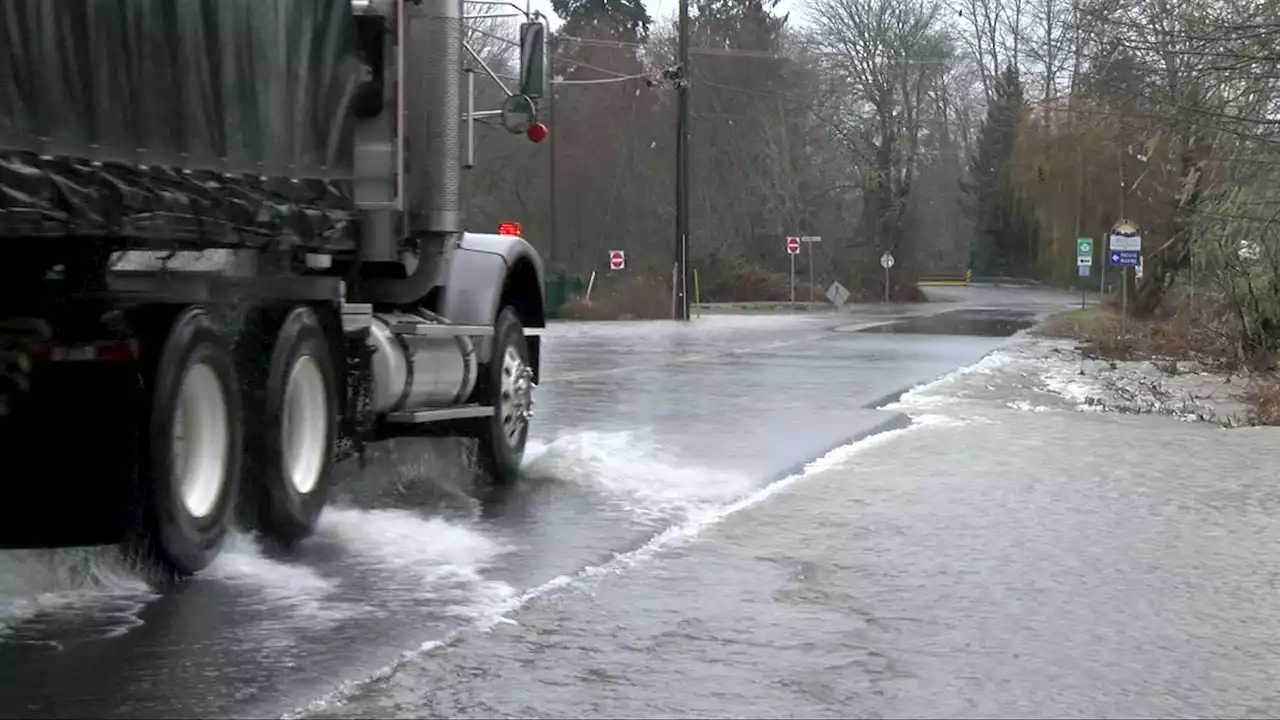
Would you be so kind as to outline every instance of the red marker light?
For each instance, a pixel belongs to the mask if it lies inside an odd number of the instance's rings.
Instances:
[[[540,123],[532,123],[526,131],[527,138],[534,143],[541,143],[548,137],[548,128],[544,125]]]
[[[522,235],[520,223],[514,222],[501,222],[498,227],[498,234],[503,235],[518,236]]]
[[[107,343],[105,344],[99,344],[96,349],[96,358],[99,361],[112,362],[122,362],[134,360],[136,356],[135,350],[131,343]]]
[[[76,345],[45,345],[35,355],[35,359],[40,362],[128,362],[138,358],[136,343],[129,341],[104,341],[104,342]]]

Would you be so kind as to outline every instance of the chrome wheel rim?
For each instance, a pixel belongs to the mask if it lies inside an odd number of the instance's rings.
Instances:
[[[329,413],[327,391],[319,364],[314,357],[308,355],[297,358],[288,376],[283,404],[280,430],[284,472],[291,486],[300,494],[309,494],[319,482],[327,452]]]
[[[206,363],[199,363],[187,368],[180,385],[171,429],[172,449],[172,467],[182,505],[193,518],[204,518],[213,513],[223,492],[229,467],[228,451],[230,446],[229,413],[226,388],[215,370]]]
[[[532,416],[534,383],[531,369],[513,346],[508,346],[504,352],[502,361],[501,390],[498,410],[506,439],[511,448],[517,447],[522,442]]]

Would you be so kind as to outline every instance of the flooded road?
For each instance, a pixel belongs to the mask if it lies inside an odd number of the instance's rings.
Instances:
[[[1090,416],[1014,411],[1002,395],[992,406],[1009,419],[918,419],[921,393],[909,394],[900,408],[876,409],[908,389],[979,361],[1035,316],[1073,302],[1054,293],[960,289],[955,303],[792,316],[707,316],[685,328],[669,323],[562,324],[547,330],[546,371],[524,484],[498,496],[474,487],[465,444],[449,441],[392,443],[380,448],[370,469],[345,468],[344,496],[326,514],[317,536],[291,557],[272,557],[241,537],[205,577],[169,590],[147,588],[108,549],[0,554],[0,716],[61,717],[264,716],[305,710],[324,715],[798,715],[902,714],[909,687],[927,716],[930,696],[949,714],[983,714],[1020,679],[1002,658],[960,673],[944,671],[961,650],[989,637],[1003,653],[1028,636],[1027,658],[1065,636],[1070,624],[1038,629],[1034,613],[1067,601],[1053,594],[1064,558],[1040,553],[1033,530],[1045,522],[1047,547],[1063,540],[1050,499],[1071,491],[1038,479],[1035,450]],[[1103,532],[1117,473],[1090,470],[1077,531]],[[1000,480],[1001,441],[1026,454],[1013,484]],[[855,633],[897,627],[885,643],[851,655]],[[846,669],[804,685],[802,669],[821,660]],[[1016,561],[1018,550],[1047,569],[1036,585]],[[790,675],[770,676],[786,658],[813,651]],[[1103,579],[1066,585],[1073,592],[1109,592]],[[842,619],[834,642],[820,642],[833,612]],[[1052,421],[1061,425],[1049,434],[1007,437]],[[671,677],[692,677],[687,693],[671,693]],[[1129,536],[1151,544],[1160,536],[1148,527]],[[1112,533],[1105,553],[1118,554],[1124,534]],[[831,450],[888,429],[852,449]],[[1032,683],[1025,698],[1054,689]],[[938,467],[951,479],[935,491]],[[917,680],[896,676],[904,662]],[[1148,569],[1157,557],[1135,553]]]
[[[364,688],[315,717],[1100,717],[1275,717],[1280,708],[1280,529],[1276,526],[1280,431],[1272,427],[1232,430],[1174,419],[1090,413],[1060,391],[1064,383],[1078,382],[1070,362],[1013,346],[990,355],[971,370],[910,393],[890,408],[912,415],[915,423],[833,452],[806,473],[710,517],[698,531],[664,539],[640,562],[530,601],[506,623],[409,662],[390,678]]]

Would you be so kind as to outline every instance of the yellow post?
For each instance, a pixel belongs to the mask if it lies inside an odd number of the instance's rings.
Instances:
[[[592,272],[585,295],[585,300],[588,304],[590,301],[590,296],[594,283],[596,276],[596,271],[592,271]]]

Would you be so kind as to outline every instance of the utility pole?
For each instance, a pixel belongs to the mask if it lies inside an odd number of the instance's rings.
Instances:
[[[556,160],[557,149],[556,130],[557,124],[555,95],[556,91],[554,70],[557,45],[552,52],[547,53],[548,75],[551,79],[547,88],[547,103],[549,130],[549,165],[550,185],[549,189],[550,219],[550,231],[548,264],[553,272],[558,268],[556,255],[558,230],[557,225]]]
[[[1119,166],[1120,184],[1120,220],[1127,221],[1127,198],[1128,190],[1126,170],[1127,157],[1129,149],[1127,145],[1121,150]],[[1129,270],[1127,266],[1121,265],[1119,269],[1122,275],[1121,279],[1122,305],[1122,334],[1127,334],[1128,296],[1129,292],[1128,283]]]
[[[676,167],[676,243],[675,256],[676,272],[674,294],[676,298],[675,319],[686,321],[690,318],[688,292],[688,255],[689,205],[688,158],[689,116],[689,11],[688,0],[679,0],[678,75],[678,97]]]
[[[1078,240],[1082,234],[1082,218],[1084,199],[1083,200],[1084,182],[1082,144],[1079,140],[1076,144],[1077,150],[1076,204],[1075,221],[1075,236]],[[1087,294],[1086,283],[1077,277],[1076,282],[1081,285],[1082,293],[1081,309],[1085,309]],[[1105,269],[1106,257],[1106,249],[1103,248],[1103,266]],[[1100,295],[1099,300],[1100,305],[1102,299]]]

